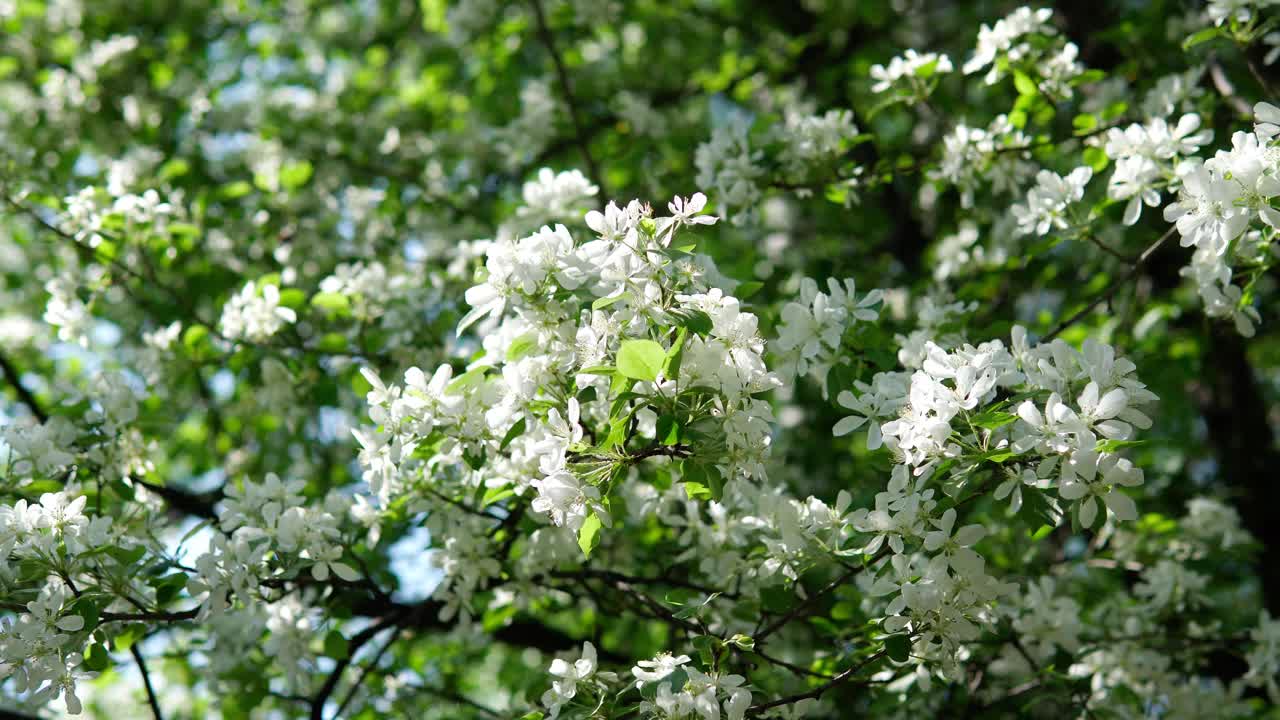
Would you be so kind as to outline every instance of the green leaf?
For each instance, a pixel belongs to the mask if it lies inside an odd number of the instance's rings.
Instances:
[[[178,177],[185,175],[190,171],[190,164],[185,160],[180,158],[176,158],[165,163],[160,169],[158,175],[160,180],[166,182]]]
[[[905,662],[909,659],[910,653],[910,641],[908,635],[893,635],[885,638],[885,650],[889,658],[896,662]]]
[[[658,343],[651,340],[638,339],[624,341],[617,355],[617,368],[624,376],[638,380],[651,381],[655,380],[661,371],[666,360],[666,350]]]
[[[1196,46],[1212,40],[1222,35],[1222,28],[1216,26],[1201,30],[1189,36],[1182,42],[1182,50],[1188,50]]]
[[[598,516],[593,512],[588,515],[578,533],[578,544],[584,554],[584,557],[589,558],[592,552],[599,543],[599,534],[602,524]]]
[[[419,4],[421,12],[423,30],[430,33],[439,33],[448,31],[447,12],[449,3],[445,0],[420,0]],[[538,718],[542,718],[542,714],[538,713]]]
[[[759,281],[749,281],[738,284],[734,294],[737,298],[741,300],[749,298],[763,288],[764,283]]]
[[[349,314],[351,305],[350,300],[346,295],[341,293],[331,292],[318,292],[311,299],[310,304],[320,310],[331,316]]]
[[[617,295],[610,297],[599,298],[594,301],[591,306],[591,310],[600,310],[623,300],[628,300],[632,297],[630,292],[624,292]]]
[[[238,199],[247,195],[253,191],[253,186],[247,181],[241,180],[225,184],[219,189],[219,194],[223,199],[230,200]]]
[[[1014,84],[1017,91],[1020,95],[1029,96],[1035,96],[1040,94],[1039,88],[1034,80],[1024,72],[1020,70],[1014,70]]]
[[[1017,454],[1010,450],[997,450],[986,453],[981,458],[981,459],[997,463],[1002,463],[1016,456]]]
[[[1106,439],[1098,442],[1095,447],[1095,451],[1102,453],[1113,453],[1125,448],[1139,447],[1146,443],[1142,440],[1128,440]]]
[[[711,318],[708,314],[701,310],[690,308],[684,308],[675,310],[670,313],[679,320],[682,326],[699,335],[704,337],[710,334],[713,328],[713,322]]]
[[[131,549],[127,549],[117,546],[113,546],[107,549],[108,554],[117,560],[122,566],[127,567],[131,566],[138,562],[146,553],[146,548],[139,544]]]
[[[579,371],[580,374],[597,375],[611,375],[615,373],[617,369],[613,366],[607,365],[598,365],[585,368]]]
[[[1058,526],[1062,519],[1062,513],[1044,492],[1034,488],[1022,487],[1023,504],[1020,514],[1028,514],[1037,527],[1041,525]]]
[[[687,340],[688,328],[682,327],[678,332],[677,338],[675,342],[667,352],[663,370],[663,375],[668,379],[674,379],[678,378],[683,356],[683,350]]]
[[[720,500],[723,492],[723,479],[718,468],[711,464],[702,462],[692,459],[688,459],[681,464],[681,472],[687,493],[691,499],[697,499],[704,496],[714,500]]]
[[[658,441],[661,445],[670,446],[679,443],[679,436],[680,426],[675,417],[671,415],[663,415],[658,418],[656,425],[656,436]]]
[[[331,332],[323,335],[317,343],[317,347],[323,351],[333,353],[341,353],[346,351],[348,347],[348,341],[345,335],[339,332]]]
[[[202,231],[198,226],[190,223],[171,223],[166,227],[171,236],[191,238],[198,237]]]
[[[1084,162],[1092,168],[1095,172],[1099,172],[1104,169],[1109,163],[1109,158],[1104,150],[1098,147],[1089,147],[1084,150],[1083,155]]]
[[[483,380],[485,374],[490,366],[480,366],[467,371],[453,380],[446,388],[446,393],[453,394],[461,393],[468,389],[479,385]]]
[[[1085,133],[1094,130],[1098,125],[1097,117],[1091,114],[1085,113],[1076,116],[1072,122],[1073,128],[1080,133]]]
[[[683,484],[685,490],[688,498],[692,500],[712,500],[712,492],[707,486],[701,483],[688,481],[686,480]]]
[[[141,623],[132,623],[127,625],[120,631],[113,636],[111,640],[112,648],[117,651],[126,651],[130,649],[134,643],[142,639],[147,631],[147,627]]]
[[[514,489],[510,486],[501,486],[503,487],[488,488],[481,499],[480,507],[486,507],[501,500],[514,495]]]
[[[291,163],[287,164],[281,168],[279,177],[282,188],[289,192],[295,190],[306,184],[310,179],[313,173],[313,168],[310,162],[304,160],[299,162]]]
[[[110,655],[105,646],[100,643],[96,642],[88,646],[83,657],[83,665],[85,669],[91,672],[101,672],[107,669],[111,663]]]
[[[473,470],[480,470],[484,465],[486,459],[487,453],[486,449],[482,446],[479,453],[472,453],[470,449],[464,449],[463,458],[467,465]]]
[[[506,353],[506,362],[513,362],[518,360],[531,352],[537,345],[537,336],[532,333],[528,333],[513,340]]]
[[[345,659],[349,657],[349,646],[348,641],[339,631],[335,629],[326,634],[323,643],[323,651],[325,656],[339,660]]]
[[[715,662],[715,654],[717,638],[707,635],[701,635],[692,639],[692,643],[697,651],[700,659],[703,665],[709,667],[713,666]]]
[[[1015,422],[1018,418],[1017,414],[996,410],[988,410],[974,416],[970,419],[970,423],[975,426],[990,430],[994,430],[1005,426]]]
[[[175,599],[186,586],[188,579],[186,574],[180,572],[151,580],[148,584],[154,587],[156,591],[156,601],[161,605],[165,605]]]
[[[301,308],[306,302],[306,295],[303,290],[296,288],[285,288],[280,290],[279,305],[294,309]]]
[[[500,451],[505,451],[512,441],[524,433],[527,426],[526,418],[522,417],[512,425],[510,429],[505,434],[500,445]]]
[[[209,329],[202,325],[192,325],[184,331],[182,340],[184,347],[193,352],[207,340],[209,333]]]
[[[84,630],[93,630],[98,625],[100,614],[100,608],[98,603],[89,597],[82,597],[76,601],[72,607],[72,612],[84,619]]]

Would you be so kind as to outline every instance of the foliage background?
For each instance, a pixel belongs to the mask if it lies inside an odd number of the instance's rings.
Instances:
[[[9,387],[5,415],[27,414],[87,380],[86,368],[142,363],[133,338],[178,320],[187,328],[175,358],[166,362],[164,392],[147,398],[137,424],[164,443],[146,479],[181,513],[207,517],[228,476],[305,476],[310,497],[360,481],[348,427],[363,414],[362,360],[391,376],[410,363],[426,367],[451,354],[460,297],[429,268],[464,242],[487,236],[520,202],[521,185],[540,168],[581,168],[601,184],[600,199],[667,198],[699,189],[694,149],[728,116],[746,113],[759,129],[781,121],[785,108],[798,101],[817,109],[849,108],[868,139],[810,177],[773,173],[756,222],[709,227],[699,240],[727,276],[760,281],[751,303],[770,329],[801,276],[856,278],[861,288],[932,289],[936,242],[968,217],[987,227],[1004,206],[961,208],[955,192],[935,192],[922,173],[941,134],[959,117],[981,125],[1018,99],[1011,82],[984,87],[957,74],[943,77],[927,105],[880,107],[868,71],[909,46],[968,57],[977,27],[1009,12],[1011,4],[811,0],[804,2],[545,2],[545,28],[527,3],[470,2],[454,9],[439,1],[321,2],[107,0],[91,3],[0,0],[0,157],[7,208],[0,222],[0,338]],[[1262,552],[1221,568],[1211,594],[1233,597],[1243,619],[1280,606],[1276,425],[1280,354],[1274,322],[1274,276],[1256,283],[1265,321],[1251,341],[1206,316],[1178,272],[1186,257],[1171,242],[1137,268],[1080,239],[1015,240],[996,231],[982,241],[1008,248],[1008,261],[951,283],[955,299],[977,303],[962,331],[970,338],[1006,337],[1015,322],[1043,335],[1117,283],[1115,293],[1060,335],[1075,345],[1091,334],[1123,348],[1161,400],[1156,424],[1130,456],[1148,472],[1139,533],[1153,558],[1164,554],[1168,524],[1194,494],[1217,494],[1235,505]],[[1183,51],[1192,3],[1157,2],[1056,3],[1055,20],[1086,66],[1127,82],[1129,106],[1161,75],[1205,65],[1198,110],[1220,140],[1248,122],[1230,88],[1251,102],[1280,82],[1255,49],[1217,40]],[[317,313],[299,333],[222,357],[209,336],[224,301],[248,279],[296,268],[295,287],[308,288],[340,263],[367,256],[421,267],[429,310],[394,336],[372,321],[358,326]],[[889,460],[865,451],[862,436],[833,440],[829,430],[843,413],[813,386],[801,388],[774,449],[795,494],[827,497],[848,488],[866,504],[883,482]],[[191,214],[164,230],[85,250],[44,224],[45,210],[87,185],[105,183],[113,159],[137,158],[130,186],[162,188]],[[448,717],[500,686],[516,698],[536,696],[546,676],[524,654],[426,635],[391,651],[401,663],[434,675]],[[662,647],[665,630],[651,621],[614,622],[589,610],[569,610],[505,624],[506,638],[552,650],[574,649],[582,636],[639,658]],[[44,282],[89,259],[104,266],[91,308],[97,323],[88,349],[61,342],[39,323],[48,299]],[[1034,159],[1064,173],[1082,148],[1070,138],[1084,92],[1072,102],[1040,109],[1031,124],[1049,140]],[[261,359],[282,358],[305,389],[292,404],[263,409]],[[1136,227],[1123,228],[1118,221],[1099,239],[1127,258],[1135,257],[1168,226],[1151,210]],[[419,561],[368,551],[369,573],[383,587],[430,584]],[[102,42],[117,36],[137,37],[137,45],[56,94],[48,88]],[[543,83],[556,105],[547,116],[522,126],[529,84]],[[914,324],[905,307],[861,341],[871,350]],[[264,701],[266,689],[218,700],[223,714],[238,717]],[[1069,527],[1031,553],[1079,554]],[[884,351],[840,381],[897,365]],[[871,183],[855,193],[837,181],[856,166]],[[627,113],[624,93],[644,100],[654,117]],[[174,716],[201,716],[211,699],[202,694]],[[178,686],[188,669],[176,658],[163,671]],[[1134,113],[1112,106],[1097,113],[1108,124]],[[16,499],[55,486],[2,487]],[[346,606],[380,601],[352,587]],[[561,71],[569,78],[573,104],[562,103]],[[392,540],[413,530],[407,525],[383,529]],[[561,55],[561,68],[547,51],[544,32]],[[990,558],[1013,568],[1027,558]],[[1239,672],[1223,657],[1220,675]]]

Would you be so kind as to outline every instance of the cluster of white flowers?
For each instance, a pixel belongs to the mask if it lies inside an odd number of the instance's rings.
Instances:
[[[255,342],[262,342],[270,339],[286,325],[297,321],[297,313],[291,308],[281,305],[281,293],[278,285],[267,283],[260,287],[254,282],[248,282],[238,294],[232,296],[224,306],[219,324],[219,331],[225,337],[232,340],[243,339]]]
[[[1176,179],[1175,169],[1180,158],[1195,154],[1200,147],[1212,141],[1212,130],[1200,130],[1201,120],[1197,114],[1185,114],[1172,127],[1162,118],[1155,118],[1144,124],[1135,123],[1124,129],[1111,128],[1106,135],[1105,153],[1116,165],[1108,186],[1108,197],[1117,200],[1128,200],[1124,214],[1124,223],[1131,226],[1139,220],[1143,204],[1155,208],[1161,204],[1160,190]]]
[[[1083,527],[1093,526],[1101,504],[1122,521],[1138,518],[1133,500],[1119,488],[1142,484],[1142,471],[1098,441],[1130,439],[1133,427],[1150,427],[1150,420],[1138,409],[1156,399],[1132,374],[1134,367],[1108,347],[1090,339],[1080,351],[1062,341],[1030,346],[1024,329],[1014,328],[1012,351],[999,341],[961,346],[950,352],[927,341],[924,360],[914,373],[878,373],[871,384],[858,383],[859,396],[844,390],[837,400],[856,414],[839,422],[832,432],[841,435],[868,424],[868,447],[889,446],[898,461],[886,490],[876,496],[874,508],[856,510],[847,516],[853,529],[872,538],[859,551],[873,555],[887,546],[893,555],[878,579],[863,584],[872,597],[893,597],[885,609],[887,631],[911,633],[919,664],[915,678],[925,686],[932,671],[954,678],[964,643],[998,621],[993,602],[1013,589],[985,573],[983,559],[972,548],[987,532],[980,524],[956,528],[957,509],[945,506],[928,483],[941,467],[949,467],[953,477],[963,477],[976,458],[998,458],[1008,479],[994,490],[996,499],[1012,496],[1016,511],[1021,505],[1025,485],[1041,493],[1055,488],[1061,500],[1071,503]],[[1010,414],[998,395],[1022,391],[1048,396],[1042,413],[1038,403],[1025,399]],[[1027,627],[1043,625],[1045,621],[1026,619]],[[1075,396],[1074,406],[1062,401]]]
[[[118,238],[145,228],[162,234],[171,222],[180,217],[178,207],[164,199],[155,189],[149,189],[140,194],[125,193],[123,187],[114,187],[120,193],[109,194],[98,188],[88,187],[75,194],[65,198],[64,226],[78,239],[90,247],[99,247],[105,240]]]
[[[1255,132],[1235,132],[1230,150],[1218,150],[1214,157],[1202,162],[1197,159],[1186,160],[1177,169],[1180,187],[1177,201],[1164,208],[1164,218],[1175,223],[1183,246],[1195,248],[1190,263],[1182,272],[1193,279],[1209,316],[1231,318],[1242,335],[1251,336],[1261,317],[1233,276],[1232,259],[1239,258],[1249,261],[1266,256],[1280,221],[1280,212],[1271,206],[1271,200],[1280,194],[1280,153],[1275,139],[1280,133],[1280,109],[1266,103],[1257,103]],[[1261,221],[1262,229],[1249,231],[1256,218]]]
[[[762,151],[752,149],[750,139],[751,122],[746,116],[730,115],[724,123],[713,128],[712,136],[708,141],[698,146],[695,155],[695,163],[698,173],[696,180],[700,186],[713,190],[723,208],[749,207],[755,205],[761,194],[760,184],[764,171],[761,162],[763,155]],[[734,218],[742,217],[735,213]]]
[[[936,167],[930,169],[928,174],[931,180],[944,182],[955,186],[960,193],[963,207],[972,207],[976,189],[989,184],[998,192],[1013,192],[1020,189],[1024,178],[1031,173],[1034,166],[1026,160],[1030,138],[1011,123],[1007,115],[996,116],[986,129],[976,128],[960,123],[943,138],[943,155]]]
[[[858,321],[873,322],[880,316],[876,306],[882,302],[882,293],[874,289],[860,299],[856,297],[854,280],[846,279],[842,283],[833,278],[828,278],[828,292],[820,291],[817,282],[809,278],[802,278],[798,299],[788,302],[783,308],[775,346],[781,358],[779,372],[788,377],[809,374],[825,389],[826,377],[842,346],[844,333]]]
[[[907,49],[903,55],[892,58],[887,67],[879,64],[872,65],[870,75],[876,82],[872,87],[872,92],[882,93],[902,84],[906,80],[905,87],[898,88],[911,96],[924,92],[924,82],[936,75],[950,73],[954,69],[950,59],[946,54],[931,53],[919,53],[913,49]]]
[[[525,214],[555,217],[563,217],[575,211],[597,194],[598,188],[578,169],[557,173],[549,168],[542,168],[535,179],[524,184],[522,193],[524,202],[521,212]]]
[[[1091,167],[1083,166],[1074,169],[1065,177],[1048,170],[1042,170],[1036,175],[1037,185],[1028,192],[1025,204],[1016,204],[1010,209],[1017,221],[1019,233],[1044,236],[1054,229],[1065,230],[1074,224],[1067,214],[1069,209],[1083,198],[1085,187],[1092,177],[1093,171]]]
[[[373,261],[368,263],[361,262],[339,264],[332,274],[321,281],[319,288],[321,292],[338,294],[347,297],[351,304],[352,314],[358,319],[367,321],[379,317],[390,301],[394,298],[401,287],[406,284],[406,277],[398,275],[391,277],[383,263]]]
[[[192,581],[193,590],[208,593],[203,602],[202,613],[220,613],[227,608],[227,593],[231,591],[246,598],[264,575],[287,573],[297,565],[308,566],[312,577],[318,581],[327,581],[331,573],[346,581],[356,581],[360,575],[342,559],[344,548],[340,526],[348,511],[350,500],[332,492],[321,505],[306,504],[301,493],[305,484],[301,480],[283,481],[272,473],[259,483],[244,481],[242,486],[230,485],[218,514],[220,526],[226,536],[216,536],[208,552],[196,559],[197,576]]]
[[[1251,685],[1264,687],[1272,703],[1280,704],[1280,620],[1272,619],[1267,611],[1263,611],[1260,615],[1258,626],[1250,632],[1250,640],[1254,645],[1250,650],[1246,658],[1249,664],[1249,670],[1244,679]]]
[[[596,239],[577,244],[566,226],[544,227],[522,237],[505,231],[487,248],[484,270],[466,295],[470,308],[458,328],[481,327],[482,349],[459,376],[448,363],[428,375],[416,367],[405,372],[403,386],[386,384],[368,368],[370,417],[379,427],[357,430],[365,478],[383,504],[427,486],[430,496],[470,495],[476,486],[507,495],[534,494],[528,508],[560,532],[577,533],[592,519],[607,527],[614,521],[606,500],[614,483],[613,472],[652,454],[655,462],[694,456],[702,470],[724,478],[763,478],[771,437],[770,405],[754,397],[782,383],[766,366],[756,315],[743,311],[738,300],[712,284],[720,277],[706,257],[674,249],[673,239],[681,227],[711,224],[716,218],[700,215],[707,201],[701,193],[669,203],[670,216],[655,218],[639,201],[585,214]],[[432,511],[429,527],[443,542],[432,558],[447,576],[439,592],[454,613],[500,571],[483,519],[469,513]],[[670,427],[659,417],[668,398],[693,389],[709,395]],[[719,425],[718,442],[701,449],[685,446],[681,433]],[[613,435],[627,425],[622,416],[635,423],[635,434],[658,444],[634,451],[624,450],[628,437]],[[869,312],[852,298],[852,287],[835,287],[840,315]],[[521,558],[528,573],[539,569],[536,552]],[[558,541],[546,545],[546,563],[558,560]]]
[[[935,264],[933,270],[934,281],[942,282],[953,276],[962,274],[993,265],[997,265],[1007,259],[1007,254],[997,247],[988,247],[978,244],[981,234],[977,225],[970,221],[963,221],[954,233],[942,237],[934,247]]]
[[[984,79],[988,85],[997,83],[1003,75],[1002,66],[997,60],[1003,58],[1012,66],[1033,59],[1036,48],[1025,38],[1032,35],[1051,37],[1057,35],[1057,29],[1049,22],[1053,12],[1046,8],[1035,10],[1023,6],[991,26],[983,24],[979,31],[977,45],[973,56],[963,65],[963,73],[969,75],[991,66]]]
[[[0,678],[12,681],[15,692],[30,693],[31,703],[42,703],[62,696],[69,713],[78,714],[82,708],[76,693],[76,681],[93,676],[80,668],[87,632],[85,617],[76,611],[72,589],[63,579],[51,577],[41,588],[38,596],[25,605],[26,611],[0,621]],[[84,514],[87,497],[57,493],[43,493],[38,504],[20,500],[13,505],[0,506],[0,561],[6,569],[4,575],[15,573],[19,561],[35,562],[54,573],[53,558],[60,558],[58,568],[64,577],[70,577],[86,563],[113,563],[112,556],[105,554],[88,555],[119,541],[109,518],[100,516],[91,519]]]
[[[548,717],[557,718],[563,706],[579,696],[597,694],[608,686],[603,684],[616,680],[615,674],[607,672],[599,672],[596,649],[592,643],[586,641],[579,659],[571,663],[561,659],[554,660],[548,672],[555,678],[551,687],[541,696],[541,701],[548,710]]]
[[[642,702],[640,710],[656,720],[719,720],[723,717],[727,720],[742,720],[750,704],[751,692],[743,686],[745,678],[737,674],[705,673],[691,667],[685,670],[687,679],[684,685],[674,691],[670,683],[658,684],[654,699]]]
[[[820,115],[807,114],[793,110],[786,113],[784,123],[772,129],[774,135],[784,148],[778,156],[785,173],[792,176],[800,176],[817,163],[828,162],[833,158],[839,158],[843,145],[858,135],[858,129],[853,121],[853,113],[848,110],[830,110]]]
[[[0,438],[10,451],[9,466],[12,472],[22,475],[54,476],[75,460],[75,455],[68,451],[80,433],[74,423],[63,417],[56,417],[42,423],[31,421],[13,422],[0,429]]]
[[[1273,7],[1280,4],[1277,0],[1211,0],[1207,3],[1206,15],[1216,26],[1220,26],[1229,21],[1242,24],[1249,23],[1258,11],[1268,7]]]
[[[783,120],[752,137],[752,116],[734,112],[714,127],[710,139],[698,146],[695,155],[698,184],[713,189],[719,201],[722,218],[728,218],[737,225],[757,217],[759,200],[771,178],[765,148],[776,148],[768,159],[776,164],[774,172],[785,182],[796,187],[800,193],[808,192],[810,183],[833,181],[835,166],[847,159],[845,152],[857,138],[859,131],[849,110],[834,109],[818,115],[793,107],[785,110]]]

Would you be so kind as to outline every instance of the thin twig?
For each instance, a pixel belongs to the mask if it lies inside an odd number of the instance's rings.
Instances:
[[[1094,233],[1086,233],[1084,237],[1104,252],[1116,258],[1126,262],[1132,262],[1136,259],[1126,255],[1104,243]]]
[[[608,196],[600,170],[590,150],[588,138],[572,88],[570,78],[562,58],[558,52],[540,0],[530,0],[540,40],[552,58],[559,86],[564,98],[575,133],[575,140],[582,154],[592,181],[599,189],[602,196]]]
[[[1098,306],[1113,297],[1118,290],[1130,281],[1150,258],[1176,230],[1176,226],[1171,226],[1168,230],[1149,246],[1133,261],[1133,265],[1125,275],[1113,282],[1107,289],[1097,296],[1083,308],[1062,322],[1043,337],[1042,342],[1051,340],[1067,328],[1091,312]]]
[[[369,675],[374,671],[384,655],[388,652],[399,636],[399,632],[395,631],[389,636],[371,660],[363,669],[356,681],[351,687],[338,707],[334,717],[341,718],[346,708],[350,704]]]
[[[150,707],[154,720],[163,720],[163,716],[158,699],[152,684],[148,668],[139,648],[137,642],[130,646],[131,653],[140,671]]]
[[[189,610],[177,612],[147,612],[133,613],[101,612],[100,619],[102,623],[113,622],[181,622],[195,619],[199,612],[199,608],[194,608]]]
[[[765,639],[795,619],[805,610],[826,595],[847,582],[855,575],[887,553],[889,549],[887,544],[863,566],[852,566],[847,568],[846,572],[834,580],[822,589],[794,607],[787,613],[759,632],[754,634],[754,638],[757,644],[762,644]]]
[[[1241,48],[1241,53],[1244,57],[1248,68],[1252,76],[1258,83],[1266,95],[1268,100],[1275,99],[1276,96],[1269,83],[1245,48]]]
[[[792,704],[807,699],[817,699],[826,692],[852,679],[866,666],[886,656],[886,650],[881,650],[842,672],[827,682],[809,691],[788,696],[769,702],[756,705],[748,709],[749,713],[754,715],[773,708]]]
[[[338,660],[334,668],[329,674],[321,688],[311,700],[311,720],[324,720],[324,705],[332,694],[353,657],[362,646],[372,640],[376,635],[389,627],[394,627],[398,626],[404,614],[403,612],[394,612],[356,634],[348,643],[348,651],[346,657]]]
[[[1209,77],[1215,90],[1236,112],[1242,115],[1248,115],[1252,114],[1249,104],[1237,94],[1232,84],[1226,75],[1221,65],[1217,60],[1215,55],[1211,54],[1208,58]]]
[[[49,416],[34,396],[21,382],[21,373],[4,353],[0,351],[0,371],[14,389],[20,402],[42,423],[47,422]]]

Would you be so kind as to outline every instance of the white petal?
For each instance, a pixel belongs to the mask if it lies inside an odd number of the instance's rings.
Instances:
[[[83,617],[79,615],[67,615],[60,618],[56,621],[56,625],[59,629],[70,632],[80,631],[84,626],[85,622]]]
[[[978,542],[985,536],[986,530],[984,526],[979,524],[966,525],[956,532],[955,539],[957,543],[962,546],[970,546]]]
[[[335,562],[330,564],[331,568],[336,575],[343,580],[350,582],[358,581],[360,576],[353,568],[346,564],[341,562]]]
[[[1107,506],[1119,521],[1132,521],[1138,518],[1136,505],[1133,499],[1126,494],[1118,490],[1114,490],[1103,497]]]
[[[1080,507],[1079,516],[1080,523],[1082,527],[1087,528],[1091,527],[1096,516],[1097,510],[1097,504],[1094,497],[1090,496]]]
[[[837,437],[841,437],[850,433],[857,429],[866,421],[866,417],[856,416],[848,416],[837,422],[833,428],[833,436]]]

